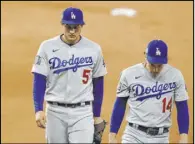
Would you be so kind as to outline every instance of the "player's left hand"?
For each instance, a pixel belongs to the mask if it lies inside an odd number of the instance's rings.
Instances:
[[[41,128],[45,128],[46,126],[46,117],[44,112],[42,111],[37,111],[39,112],[35,112],[37,113],[35,114],[37,126]]]
[[[94,118],[94,139],[93,143],[98,144],[100,144],[102,140],[102,136],[107,123],[106,121],[101,118]]]
[[[179,143],[188,143],[188,135],[186,134],[180,134],[180,138]]]

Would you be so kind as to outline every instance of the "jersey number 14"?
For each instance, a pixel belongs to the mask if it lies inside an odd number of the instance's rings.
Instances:
[[[171,113],[172,103],[172,96],[168,103],[167,105],[167,101],[166,97],[162,100],[163,106],[162,112],[165,113],[166,110],[169,110]]]

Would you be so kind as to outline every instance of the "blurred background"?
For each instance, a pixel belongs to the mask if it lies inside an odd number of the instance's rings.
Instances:
[[[168,44],[169,50],[170,64],[181,70],[184,76],[188,90],[189,96],[190,125],[189,138],[189,142],[193,143],[193,2],[160,2],[97,2],[51,2],[1,2],[1,79],[1,138],[1,143],[41,143],[45,142],[45,135],[44,130],[37,127],[35,121],[35,116],[32,95],[32,79],[31,68],[40,43],[44,40],[53,37],[62,33],[63,29],[60,24],[61,14],[64,9],[71,6],[81,8],[83,11],[86,24],[82,30],[82,34],[92,40],[100,44],[103,52],[106,65],[108,70],[108,74],[105,78],[105,93],[102,111],[102,117],[110,123],[110,118],[114,101],[116,97],[116,87],[119,79],[120,73],[123,69],[130,66],[144,61],[144,57],[143,53],[149,41],[156,38],[164,40]],[[172,125],[170,135],[170,142],[178,142],[179,138],[176,115],[176,110],[174,106],[172,117]],[[137,11],[135,17],[119,16],[112,16],[110,12],[115,8],[131,8]],[[117,137],[119,143],[126,123],[124,119]],[[109,125],[108,125],[102,138],[104,143],[108,142]]]

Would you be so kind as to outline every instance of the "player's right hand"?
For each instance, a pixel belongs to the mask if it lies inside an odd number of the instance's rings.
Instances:
[[[109,143],[117,143],[116,134],[114,133],[110,133],[109,136]]]
[[[35,112],[37,113],[35,114],[37,126],[41,128],[45,128],[46,126],[46,117],[44,112],[42,111],[37,111],[39,112]]]

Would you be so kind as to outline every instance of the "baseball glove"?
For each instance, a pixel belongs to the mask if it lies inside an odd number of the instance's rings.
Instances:
[[[95,124],[94,127],[94,137],[93,144],[101,144],[102,138],[103,133],[105,128],[106,128],[107,123],[104,119],[103,122],[99,123],[100,124]]]

